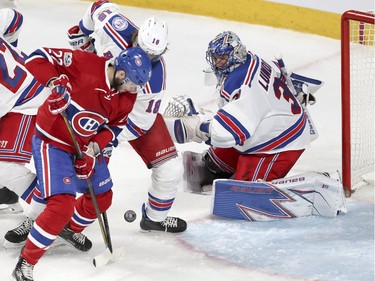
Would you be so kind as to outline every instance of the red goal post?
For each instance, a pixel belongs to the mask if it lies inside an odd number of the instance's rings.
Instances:
[[[374,171],[374,135],[375,127],[374,123],[375,69],[374,14],[372,13],[350,10],[342,14],[341,21],[341,73],[342,133],[342,168],[343,184],[346,196],[349,197],[356,188],[364,183],[363,176]]]

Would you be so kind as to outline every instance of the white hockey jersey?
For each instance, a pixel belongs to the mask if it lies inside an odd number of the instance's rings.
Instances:
[[[101,48],[102,55],[108,58],[112,58],[118,55],[122,51],[132,46],[132,38],[139,28],[126,17],[120,13],[119,7],[115,4],[104,1],[97,1],[90,5],[79,24],[80,29],[84,34],[89,35],[94,34]],[[160,106],[162,98],[164,94],[166,86],[166,67],[163,57],[159,60],[152,63],[152,76],[150,80],[137,95],[137,99],[132,111],[128,117],[128,123],[121,136],[129,141],[137,138],[143,135],[150,129],[154,122]]]
[[[28,115],[36,115],[38,107],[42,104],[50,93],[49,89],[47,89],[32,76],[27,70],[24,65],[27,56],[15,47],[18,37],[18,33],[22,24],[22,15],[12,9],[0,9],[0,26],[1,30],[0,43],[0,64],[1,68],[0,79],[0,118],[9,112],[16,112]]]
[[[266,61],[256,55],[249,52],[247,62],[230,73],[223,82],[220,89],[221,108],[214,117],[211,126],[211,145],[219,147],[234,147],[245,154],[266,153],[275,153],[284,151],[304,149],[310,145],[309,131],[305,112],[298,101],[293,95],[281,77],[279,67],[273,62]]]
[[[8,42],[14,46],[17,46],[17,43],[19,35],[23,22],[23,18],[22,14],[13,9],[7,8],[3,8],[1,9],[0,10],[0,33]]]

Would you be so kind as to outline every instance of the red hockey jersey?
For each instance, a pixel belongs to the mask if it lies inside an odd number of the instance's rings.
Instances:
[[[26,62],[26,67],[42,84],[46,85],[50,79],[65,74],[70,80],[72,86],[71,99],[71,103],[67,109],[66,112],[70,120],[80,146],[87,144],[91,141],[97,142],[102,150],[109,142],[114,140],[126,124],[127,117],[132,109],[137,95],[126,92],[122,93],[114,91],[111,87],[107,75],[108,66],[111,62],[107,59],[90,53],[65,49],[42,48],[35,51],[31,54]],[[66,125],[61,115],[54,115],[49,111],[48,99],[39,109],[36,122],[36,134],[41,138],[59,148],[75,153],[74,147]]]

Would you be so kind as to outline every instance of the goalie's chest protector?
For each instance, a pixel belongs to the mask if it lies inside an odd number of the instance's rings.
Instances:
[[[306,147],[310,143],[309,139],[304,137],[306,125],[306,117],[302,108],[287,87],[282,79],[279,78],[276,65],[272,62],[267,62],[253,55],[252,59],[242,66],[234,70],[227,78],[220,92],[221,97],[226,99],[228,103],[222,108],[214,118],[212,144],[221,147],[235,146],[240,151],[246,153],[273,153],[289,149],[301,149]]]

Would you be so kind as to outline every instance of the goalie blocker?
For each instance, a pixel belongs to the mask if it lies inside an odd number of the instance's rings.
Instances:
[[[326,217],[334,217],[341,212],[346,213],[347,211],[346,203],[342,185],[339,176],[335,179],[319,173],[312,172],[282,179],[278,179],[271,182],[251,182],[221,179],[214,180],[213,189],[212,213],[215,215],[235,219],[239,219],[253,221],[266,221],[284,218],[293,218],[314,215],[318,215]]]

